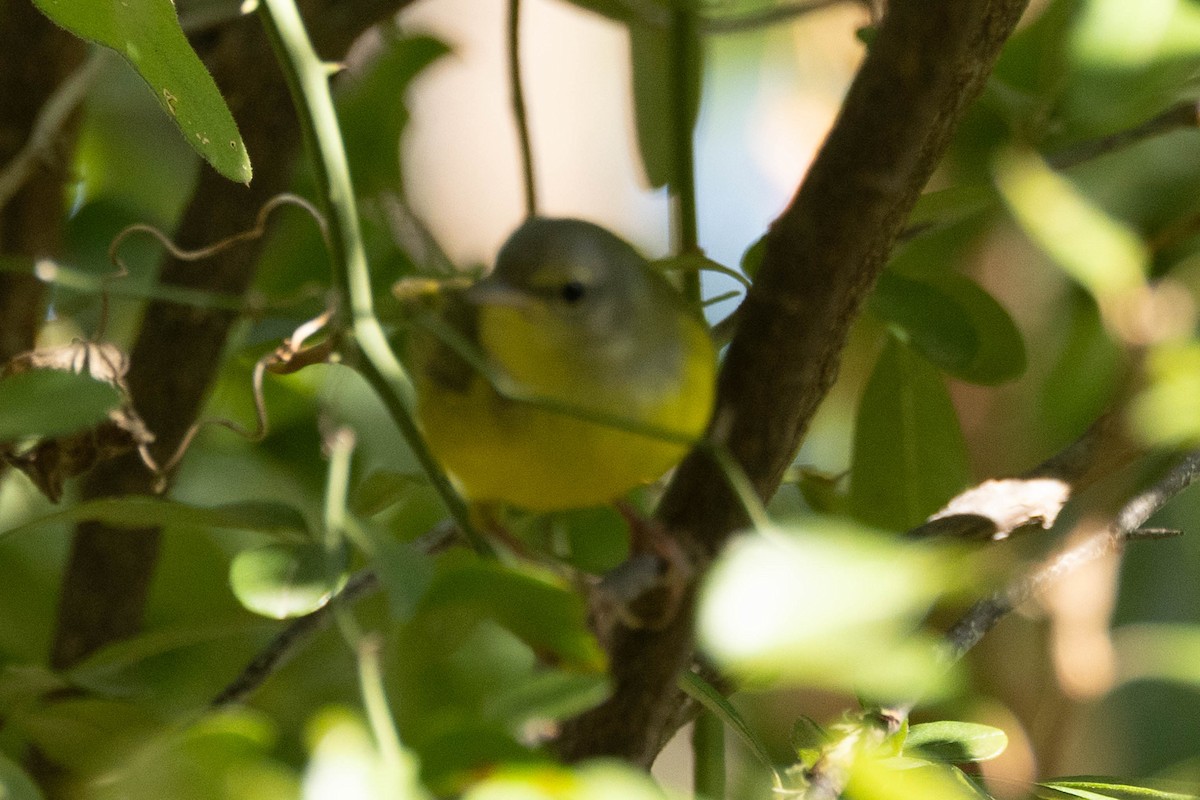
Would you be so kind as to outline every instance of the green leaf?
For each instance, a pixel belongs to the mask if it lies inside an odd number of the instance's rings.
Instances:
[[[973,281],[958,274],[932,275],[926,279],[930,284],[947,295],[966,316],[975,333],[979,344],[973,359],[961,367],[946,370],[953,376],[976,384],[995,385],[1015,379],[1024,373],[1027,363],[1024,339],[1012,318],[994,297]]]
[[[609,800],[617,797],[623,800],[665,800],[664,792],[653,779],[642,771],[626,764],[610,760],[600,760],[573,767],[545,764],[502,767],[474,786],[463,796],[463,800]]]
[[[421,611],[459,607],[485,618],[493,619],[544,657],[552,655],[564,665],[587,671],[602,671],[605,664],[603,653],[587,625],[583,600],[558,578],[531,566],[511,567],[491,562],[472,561],[455,563],[440,571],[421,603]]]
[[[746,535],[735,541],[715,564],[702,590],[697,626],[705,650],[724,667],[749,680],[849,689],[875,696],[906,696],[937,688],[945,673],[932,637],[914,632],[935,599],[970,580],[971,569],[959,551],[907,544],[846,521],[817,517],[799,520],[787,526]]]
[[[866,387],[857,415],[850,486],[850,506],[857,517],[870,524],[891,529],[908,529],[918,524],[967,484],[969,475],[966,448],[958,420],[941,377],[933,367],[890,337]]]
[[[1126,682],[1141,680],[1167,681],[1200,689],[1200,628],[1193,624],[1175,623],[1142,623],[1121,625],[1113,634],[1120,680]]]
[[[630,25],[630,40],[635,118],[638,144],[648,182],[655,188],[678,183],[675,144],[675,110],[678,106],[672,92],[676,84],[671,31],[635,23]],[[702,75],[701,43],[695,42],[688,49],[691,56],[686,66],[687,73],[684,77],[688,99],[685,119],[678,121],[687,127],[689,134],[693,131],[698,114]]]
[[[43,796],[31,777],[17,764],[2,754],[0,754],[0,797],[4,800],[42,800]]]
[[[955,767],[907,757],[875,758],[861,756],[854,761],[844,797],[848,800],[912,800],[917,797],[923,800],[991,800],[990,796],[984,792],[960,770]]]
[[[607,675],[551,669],[536,672],[520,683],[507,687],[491,700],[485,712],[486,716],[502,721],[512,729],[519,731],[520,727],[531,721],[558,721],[577,715],[603,702],[610,694],[610,682]]]
[[[36,369],[0,378],[0,443],[33,436],[52,437],[90,428],[105,419],[108,413],[120,403],[119,392],[109,383],[92,379],[89,375],[60,370]]]
[[[755,279],[760,268],[765,254],[765,250],[767,234],[764,234],[748,247],[741,257],[740,264],[743,273],[751,280]]]
[[[893,327],[899,338],[938,367],[952,373],[963,369],[974,361],[980,348],[979,339],[964,309],[946,293],[927,283],[885,270],[880,276],[874,292],[869,301],[870,310]]]
[[[320,544],[308,543],[294,546],[271,544],[241,552],[233,560],[230,570],[230,585],[239,602],[250,611],[274,619],[286,619],[308,614],[324,606],[345,583],[343,564],[334,563],[328,551]]]
[[[159,104],[178,126],[191,147],[225,177],[241,183],[250,183],[251,169],[249,158],[233,118],[216,85],[183,34],[172,0],[34,0],[38,8],[54,22],[77,36],[115,50],[129,62],[149,86]]]
[[[1129,410],[1131,426],[1140,440],[1151,444],[1176,446],[1200,441],[1200,405],[1196,401],[1200,394],[1200,343],[1187,341],[1166,343],[1151,349],[1145,361],[1148,380],[1132,402]]]
[[[451,50],[444,42],[429,36],[404,37],[393,28],[388,31],[383,47],[361,74],[352,76],[338,87],[337,107],[355,191],[361,195],[372,195],[384,190],[399,190],[401,185],[399,150],[401,134],[410,117],[404,95],[413,78],[432,63]]]
[[[1119,782],[1112,778],[1088,777],[1069,778],[1044,782],[1037,785],[1039,790],[1036,796],[1050,800],[1061,800],[1065,798],[1080,798],[1084,800],[1196,800],[1200,795],[1193,793],[1182,793],[1157,789],[1124,782]]]
[[[373,516],[406,499],[417,489],[430,485],[427,477],[420,473],[402,472],[390,470],[379,470],[371,473],[354,488],[350,501],[350,509],[356,516],[367,517]]]
[[[766,746],[727,698],[713,686],[692,670],[687,670],[679,677],[679,685],[682,690],[718,718],[728,728],[738,735],[763,766],[774,773],[777,768]],[[776,783],[782,784],[781,780],[777,777]]]
[[[1128,226],[1109,216],[1068,180],[1054,172],[1035,154],[1005,150],[994,164],[994,175],[1001,195],[1021,228],[1061,269],[1103,303],[1143,285],[1150,254],[1145,244]]]
[[[998,200],[994,187],[968,184],[949,187],[945,189],[925,193],[919,198],[910,215],[908,222],[909,228],[922,230],[928,227],[945,227],[962,221],[996,207]]]
[[[368,525],[366,530],[369,541],[373,568],[386,593],[390,615],[396,621],[406,621],[411,618],[432,581],[434,573],[433,559],[410,543],[402,541],[389,533]]]
[[[305,519],[296,509],[283,504],[264,501],[249,501],[208,508],[194,506],[162,498],[143,496],[126,496],[92,500],[0,532],[0,539],[30,532],[47,524],[93,520],[115,527],[132,528],[161,527],[177,525],[199,528],[218,528],[257,531],[290,540],[309,539]]]
[[[974,723],[950,721],[911,725],[904,746],[905,753],[909,754],[915,749],[919,755],[935,761],[958,763],[985,761],[997,757],[1005,750],[1008,740],[1004,731],[990,726]]]

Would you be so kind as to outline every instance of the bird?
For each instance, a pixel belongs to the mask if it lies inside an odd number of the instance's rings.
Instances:
[[[616,503],[633,488],[657,480],[679,462],[706,429],[713,409],[718,355],[703,317],[632,245],[601,226],[580,219],[530,217],[502,245],[491,273],[471,284],[445,283],[425,317],[427,324],[414,326],[407,349],[416,393],[416,417],[430,451],[469,501],[482,507],[502,506],[539,514]]]

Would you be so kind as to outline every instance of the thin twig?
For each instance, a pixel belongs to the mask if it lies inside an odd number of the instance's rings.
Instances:
[[[1048,162],[1053,169],[1064,170],[1128,147],[1148,139],[1178,130],[1200,126],[1200,106],[1194,101],[1185,101],[1170,107],[1154,117],[1134,127],[1092,140],[1082,142],[1064,149],[1048,157]]]
[[[907,532],[909,538],[952,537],[973,540],[998,540],[1006,538],[1021,528],[1035,525],[1047,530],[1051,527],[1065,504],[1088,486],[1133,462],[1140,452],[1125,436],[1119,415],[1110,412],[1103,415],[1072,443],[1018,477],[988,480],[958,494],[923,524]]]
[[[509,78],[512,105],[521,153],[526,218],[536,215],[538,206],[532,149],[521,71],[520,46],[520,0],[509,0],[507,34]]]
[[[47,158],[54,148],[59,132],[85,97],[87,91],[98,74],[108,60],[108,51],[97,47],[82,65],[67,77],[42,106],[37,115],[27,141],[20,151],[0,171],[0,210],[8,203],[34,171],[37,164]]]
[[[1156,532],[1145,538],[1140,528],[1148,518],[1200,477],[1200,451],[1194,451],[1183,458],[1156,483],[1130,500],[1121,508],[1107,527],[1073,544],[1051,558],[1032,573],[991,597],[977,603],[946,633],[946,640],[951,656],[956,660],[977,644],[994,625],[1015,607],[1031,597],[1051,582],[1109,553],[1131,539],[1155,538]]]
[[[377,575],[368,568],[352,574],[335,598],[319,609],[289,622],[260,652],[210,703],[211,707],[217,708],[246,701],[266,680],[276,673],[318,633],[328,628],[333,618],[335,605],[348,606],[376,593],[382,585]],[[446,549],[461,540],[461,533],[452,524],[443,524],[436,527],[415,541],[413,547],[424,555],[432,555]]]

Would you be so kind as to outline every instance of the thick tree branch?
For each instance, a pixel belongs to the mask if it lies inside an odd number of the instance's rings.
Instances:
[[[0,95],[3,99],[3,111],[0,115],[0,166],[6,171],[29,145],[44,106],[79,67],[87,53],[84,43],[49,22],[28,0],[8,0],[0,17]],[[20,186],[6,186],[0,210],[0,255],[15,255],[33,259],[58,255],[64,208],[64,188],[69,177],[69,149],[74,137],[76,114],[68,112],[44,138],[37,160],[20,168]],[[44,286],[32,276],[0,270],[0,363],[33,348],[35,335],[44,317]]]
[[[198,45],[235,116],[254,163],[255,177],[250,187],[238,187],[205,168],[175,237],[183,248],[204,245],[245,229],[266,200],[289,187],[292,161],[299,144],[299,131],[292,116],[287,87],[255,18],[248,16],[207,35]],[[157,555],[158,530],[116,530],[96,523],[83,523],[77,530],[62,587],[52,662],[59,667],[71,664],[107,643],[123,638],[138,630]],[[219,363],[235,313],[155,301],[149,305],[131,357],[128,379],[138,412],[156,435],[155,457],[167,459],[196,419]],[[362,31],[406,5],[412,0],[310,0],[302,5],[319,49],[325,56],[340,57]],[[201,265],[169,259],[162,270],[161,283],[239,296],[251,285],[261,241],[226,251]],[[132,456],[101,464],[84,483],[87,497],[151,493],[156,479]]]
[[[793,458],[812,415],[834,379],[847,331],[885,262],[896,237],[946,147],[967,105],[979,94],[1001,48],[1025,8],[1025,0],[894,0],[827,140],[793,202],[770,229],[759,277],[743,304],[737,330],[722,368],[713,435],[726,445],[762,498],[770,498]],[[611,700],[565,725],[557,746],[568,759],[609,753],[648,766],[671,733],[672,710],[679,701],[675,679],[692,657],[691,592],[679,617],[661,631],[617,629],[611,653],[616,688]],[[720,470],[700,452],[683,462],[663,501],[659,516],[705,564],[746,521]]]

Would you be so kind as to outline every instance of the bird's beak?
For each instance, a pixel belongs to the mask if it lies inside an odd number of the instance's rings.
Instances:
[[[519,309],[529,308],[533,299],[525,292],[521,291],[502,281],[489,277],[474,284],[466,290],[465,296],[469,302],[475,305],[498,306]]]

